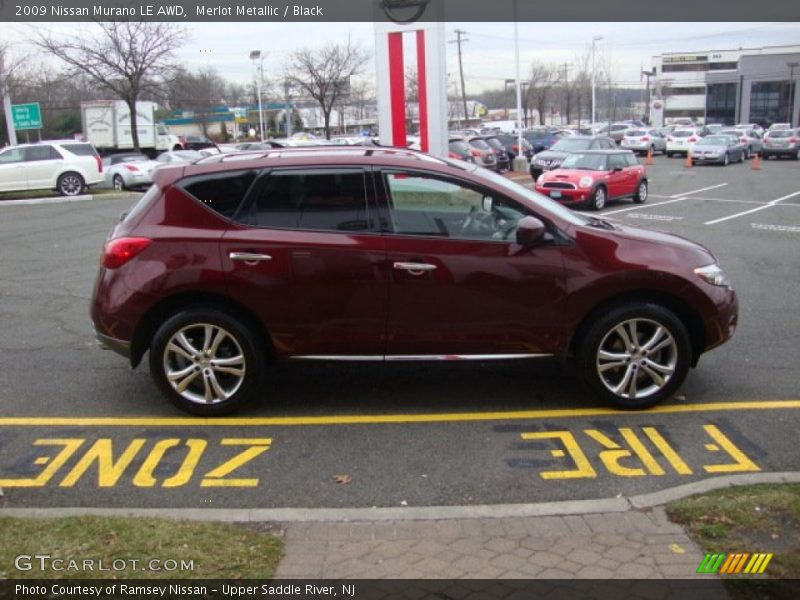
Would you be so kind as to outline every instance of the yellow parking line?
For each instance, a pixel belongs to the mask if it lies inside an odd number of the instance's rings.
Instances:
[[[645,415],[748,410],[800,409],[800,400],[773,400],[769,401],[747,401],[658,406],[645,411],[625,411],[602,408],[535,410],[527,411],[451,413],[350,415],[275,417],[239,417],[210,419],[185,417],[0,417],[0,426],[216,426],[293,426],[420,423],[554,419],[596,416],[641,416]]]

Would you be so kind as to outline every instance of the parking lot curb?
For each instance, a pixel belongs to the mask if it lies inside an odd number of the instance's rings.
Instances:
[[[90,201],[95,199],[112,200],[138,196],[137,192],[122,192],[118,193],[96,195],[88,194],[70,197],[54,196],[56,197],[37,198],[6,200],[0,200],[0,207],[38,205],[55,204]]]
[[[786,472],[738,474],[711,478],[647,494],[600,499],[537,503],[461,506],[342,508],[211,509],[203,508],[92,508],[88,507],[42,508],[6,507],[0,509],[0,517],[44,518],[86,516],[131,517],[151,517],[184,520],[229,522],[359,522],[447,520],[452,519],[515,518],[617,513],[653,508],[681,498],[714,490],[737,486],[763,484],[800,483],[800,472]]]

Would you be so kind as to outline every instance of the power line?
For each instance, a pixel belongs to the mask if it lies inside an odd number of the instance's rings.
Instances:
[[[447,43],[457,43],[458,51],[458,60],[460,76],[462,98],[465,123],[468,119],[467,103],[465,89],[465,84],[462,60],[462,43],[468,41],[467,39],[462,37],[466,32],[457,28],[455,31],[457,38],[456,40],[452,40]]]

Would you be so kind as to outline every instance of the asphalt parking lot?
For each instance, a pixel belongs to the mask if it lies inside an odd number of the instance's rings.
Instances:
[[[800,288],[800,162],[765,160],[758,172],[745,165],[684,167],[684,160],[657,156],[648,173],[651,185],[647,204],[610,203],[602,213],[627,223],[663,229],[702,242],[714,252],[733,281],[740,298],[740,325],[733,341],[703,357],[675,399],[647,413],[620,413],[607,410],[556,365],[509,364],[356,366],[294,365],[275,368],[271,390],[231,421],[190,420],[164,402],[150,380],[145,363],[131,373],[124,360],[95,346],[87,304],[103,240],[115,219],[137,196],[58,204],[0,207],[0,313],[4,329],[0,342],[0,503],[10,506],[310,507],[491,504],[595,498],[647,492],[719,474],[793,470],[799,453],[791,442],[800,424],[800,396],[796,377],[797,299]]]

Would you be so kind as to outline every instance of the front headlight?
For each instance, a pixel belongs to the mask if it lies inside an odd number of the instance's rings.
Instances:
[[[712,285],[731,288],[730,281],[722,269],[715,263],[707,266],[695,268],[693,272],[706,282]]]
[[[580,179],[579,183],[579,187],[584,188],[588,188],[592,186],[593,180],[590,176],[585,176]]]

